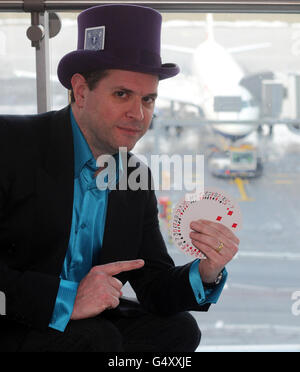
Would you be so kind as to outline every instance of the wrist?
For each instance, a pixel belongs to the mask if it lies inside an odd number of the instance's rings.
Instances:
[[[213,282],[208,282],[202,281],[203,286],[207,288],[213,288],[218,285],[222,281],[223,277],[223,275],[224,269],[220,272],[219,273],[216,278]]]
[[[206,260],[201,260],[199,264],[199,272],[202,282],[209,284],[210,283],[214,283],[217,279],[221,271],[222,272],[224,268],[225,267],[214,267],[208,266]]]

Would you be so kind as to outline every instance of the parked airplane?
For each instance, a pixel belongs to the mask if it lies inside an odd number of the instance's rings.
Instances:
[[[233,54],[251,50],[254,50],[271,47],[271,43],[267,42],[251,45],[246,45],[236,48],[226,49],[215,41],[213,29],[213,19],[211,14],[207,14],[207,39],[195,48],[182,47],[171,45],[162,45],[162,49],[189,55],[191,58],[191,76],[187,76],[182,74],[166,83],[161,82],[159,96],[170,101],[182,104],[189,104],[200,107],[200,111],[205,119],[222,122],[212,124],[213,129],[218,133],[234,141],[246,136],[259,127],[249,123],[238,123],[241,121],[258,121],[261,113],[260,109],[261,105],[261,83],[263,79],[274,79],[274,74],[271,72],[258,73],[248,78],[233,56]]]

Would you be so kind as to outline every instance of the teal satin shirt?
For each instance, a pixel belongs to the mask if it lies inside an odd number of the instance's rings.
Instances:
[[[57,330],[63,332],[69,321],[72,313],[79,283],[95,264],[100,264],[98,258],[102,243],[106,219],[107,205],[109,189],[101,190],[97,187],[94,175],[97,168],[96,162],[88,145],[70,109],[74,146],[74,158],[75,162],[74,167],[75,172],[74,177],[74,196],[72,222],[69,243],[60,278],[60,284],[52,317],[49,327]],[[198,268],[199,260],[196,260],[191,266],[189,279],[198,304],[212,303],[216,303],[223,289],[227,276],[226,270],[224,270],[222,282],[213,290],[204,290]],[[117,182],[118,173],[122,174],[122,162],[115,156],[117,166],[116,173],[116,179],[110,181]]]

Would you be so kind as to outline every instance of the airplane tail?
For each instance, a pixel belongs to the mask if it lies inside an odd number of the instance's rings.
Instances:
[[[214,25],[213,14],[209,13],[208,13],[206,17],[206,39],[209,41],[213,41],[215,40],[214,31]]]

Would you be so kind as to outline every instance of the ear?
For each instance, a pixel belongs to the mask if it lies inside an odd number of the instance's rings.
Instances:
[[[75,100],[75,104],[80,108],[83,107],[85,100],[86,93],[86,89],[88,89],[88,87],[85,79],[81,74],[77,73],[73,75],[71,79],[71,83],[73,90]]]

